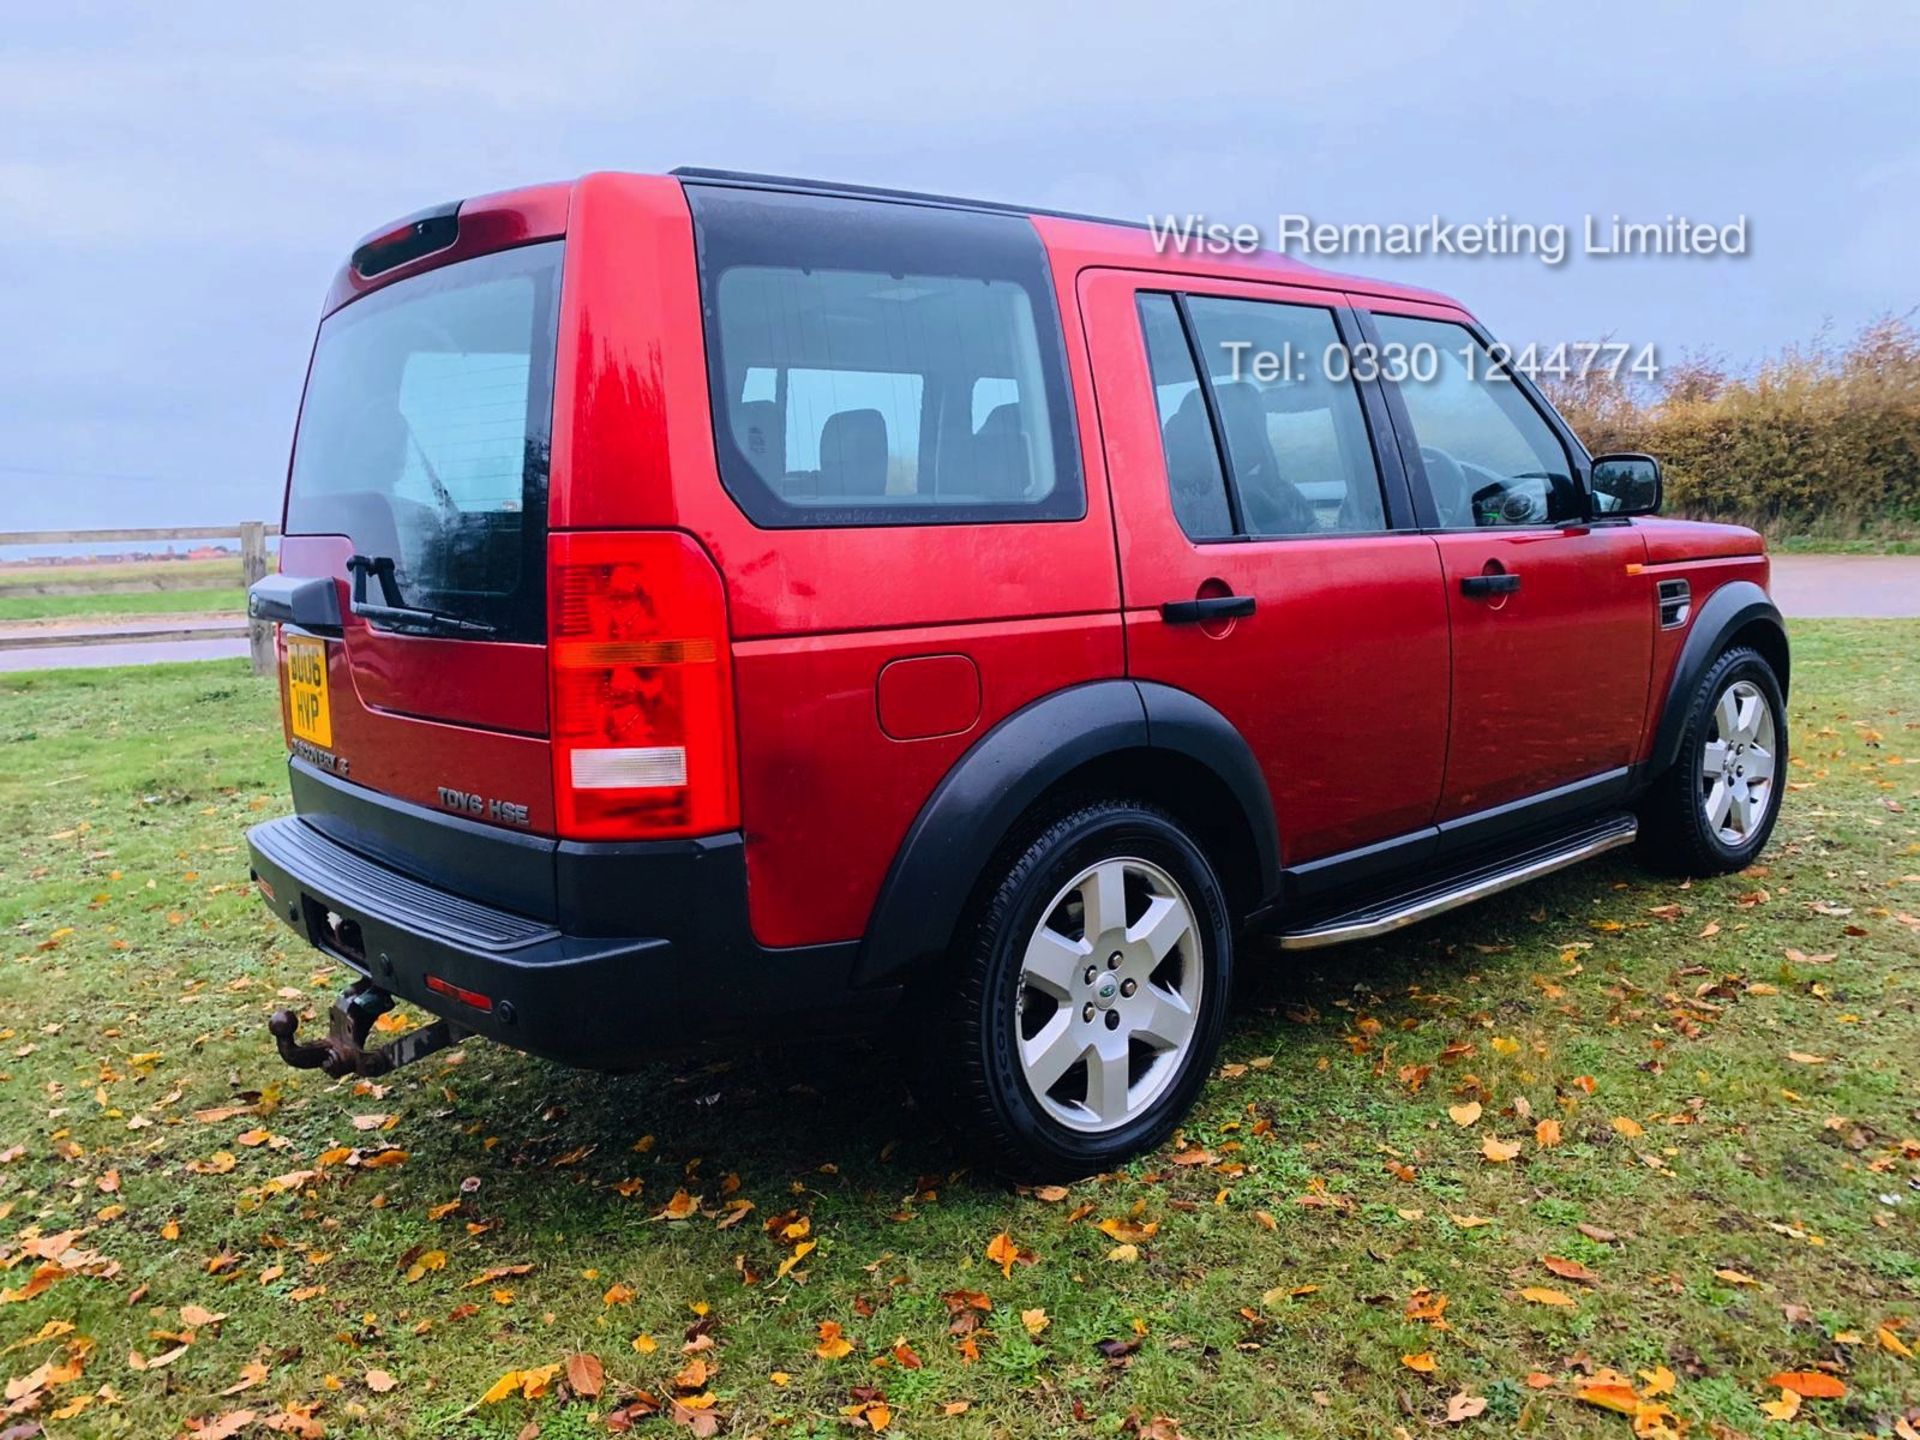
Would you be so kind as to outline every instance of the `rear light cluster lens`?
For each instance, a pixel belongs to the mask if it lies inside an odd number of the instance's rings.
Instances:
[[[552,676],[551,730],[558,829],[564,837],[602,839],[666,838],[712,833],[738,826],[734,724],[724,591],[719,573],[691,537],[670,532],[564,532],[551,535],[550,667]]]

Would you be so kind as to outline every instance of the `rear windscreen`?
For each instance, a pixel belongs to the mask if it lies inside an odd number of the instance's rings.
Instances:
[[[562,245],[554,241],[466,260],[385,287],[336,311],[320,326],[296,438],[286,522],[288,534],[345,534],[363,556],[392,558],[403,604],[492,627],[500,640],[538,641],[544,630],[544,552],[555,337]]]

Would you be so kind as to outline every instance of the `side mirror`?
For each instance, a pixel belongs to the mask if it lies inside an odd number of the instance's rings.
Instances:
[[[1663,480],[1660,464],[1653,456],[1641,453],[1614,453],[1596,457],[1592,463],[1591,484],[1595,515],[1613,517],[1657,514],[1660,508],[1663,494]]]

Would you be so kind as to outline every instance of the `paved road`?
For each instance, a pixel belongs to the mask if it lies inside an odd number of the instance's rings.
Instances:
[[[80,668],[247,656],[247,639],[227,634],[244,619],[232,613],[131,615],[112,621],[48,620],[0,624],[0,640],[8,636],[29,636],[40,643],[17,649],[0,644],[0,672],[53,668]],[[46,643],[55,637],[96,637],[122,630],[211,632],[207,639],[166,640],[128,640],[66,645]]]
[[[1920,617],[1920,556],[1779,555],[1774,558],[1773,590],[1787,619]],[[0,671],[123,665],[245,656],[249,651],[244,637],[168,642],[102,643],[0,650]],[[128,617],[128,626],[183,628],[223,628],[235,624],[237,616]],[[29,627],[37,634],[81,632],[97,633],[104,626],[97,622],[40,622]],[[27,627],[0,627],[0,633]]]
[[[57,618],[0,622],[0,637],[34,637],[44,641],[49,637],[69,636],[86,637],[130,631],[229,631],[246,623],[244,616],[233,612],[159,612],[90,619]]]
[[[1920,556],[1776,555],[1773,560],[1772,591],[1787,619],[1920,617]]]
[[[137,643],[103,643],[80,646],[54,646],[19,649],[0,649],[0,673],[53,668],[81,668],[243,657],[250,653],[246,638]]]

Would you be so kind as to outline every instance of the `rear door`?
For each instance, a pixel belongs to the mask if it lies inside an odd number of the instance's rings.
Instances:
[[[1631,523],[1589,519],[1582,451],[1524,380],[1509,369],[1462,313],[1431,306],[1380,301],[1362,316],[1374,343],[1421,518],[1439,546],[1453,639],[1452,714],[1441,822],[1480,817],[1454,831],[1458,841],[1496,838],[1504,828],[1624,793],[1644,716],[1655,614],[1642,539]]]
[[[1413,529],[1410,502],[1393,448],[1380,455],[1372,436],[1388,432],[1377,398],[1342,363],[1355,333],[1342,297],[1325,291],[1095,269],[1079,278],[1115,508],[1130,674],[1191,692],[1214,706],[1246,737],[1269,783],[1288,867],[1395,839],[1375,859],[1379,865],[1418,859],[1440,792],[1446,740],[1448,617],[1436,545]]]
[[[357,293],[326,315],[319,329],[297,431],[284,520],[283,573],[330,577],[340,589],[343,634],[327,639],[285,633],[289,739],[295,754],[316,768],[427,806],[513,829],[551,829],[545,656],[547,497],[563,243],[557,238],[507,249],[483,248],[500,215],[483,204],[459,218],[459,236],[446,252],[372,285],[350,270]]]

